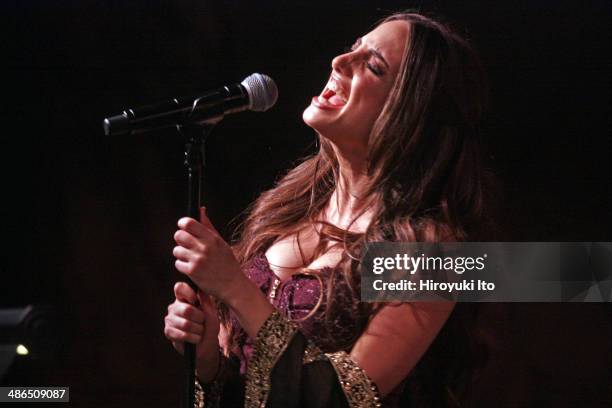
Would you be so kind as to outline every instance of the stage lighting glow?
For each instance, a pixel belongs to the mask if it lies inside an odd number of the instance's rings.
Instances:
[[[16,351],[18,355],[22,355],[24,356],[29,354],[29,350],[24,346],[25,345],[19,344],[16,349]]]

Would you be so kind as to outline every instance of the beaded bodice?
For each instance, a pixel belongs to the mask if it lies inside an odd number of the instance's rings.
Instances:
[[[296,273],[283,283],[273,272],[264,253],[260,253],[253,257],[245,267],[244,272],[261,290],[278,310],[290,319],[298,324],[300,330],[308,339],[312,341],[324,352],[333,352],[341,350],[349,350],[362,331],[363,324],[360,320],[359,305],[359,293],[354,290],[343,277],[339,270],[328,267],[309,273]],[[245,371],[248,360],[252,351],[252,340],[244,336],[242,344],[242,353],[245,360],[241,371]],[[328,298],[328,290],[333,291]]]

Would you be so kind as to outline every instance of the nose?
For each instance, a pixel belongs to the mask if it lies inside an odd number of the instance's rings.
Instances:
[[[350,51],[343,54],[336,56],[332,61],[332,66],[333,70],[337,71],[349,77],[352,73],[352,68],[356,53],[354,51]]]

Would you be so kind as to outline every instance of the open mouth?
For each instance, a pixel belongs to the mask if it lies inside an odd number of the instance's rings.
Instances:
[[[340,86],[336,80],[332,77],[323,91],[319,96],[314,98],[316,101],[318,106],[322,107],[333,108],[338,108],[342,107],[346,105],[348,101],[348,93]]]

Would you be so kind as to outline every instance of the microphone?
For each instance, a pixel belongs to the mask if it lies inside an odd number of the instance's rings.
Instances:
[[[214,124],[222,120],[226,114],[240,112],[245,110],[266,111],[274,105],[278,96],[278,91],[275,83],[269,76],[255,73],[246,78],[239,84],[232,84],[211,91],[199,96],[191,97],[175,98],[171,100],[141,107],[124,110],[121,114],[105,118],[103,122],[105,136],[111,136],[135,134],[166,127],[187,124]]]

